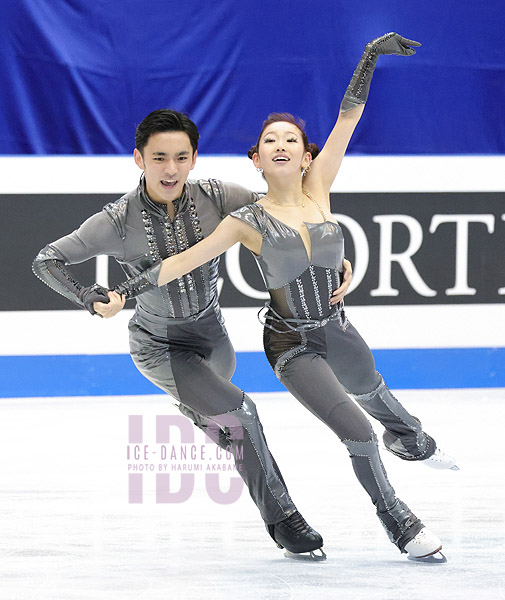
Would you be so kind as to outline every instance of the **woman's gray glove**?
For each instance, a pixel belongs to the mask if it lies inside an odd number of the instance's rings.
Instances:
[[[389,33],[375,39],[366,45],[365,50],[355,70],[352,78],[343,98],[340,108],[340,112],[346,112],[360,105],[366,103],[368,96],[372,77],[379,55],[389,55],[393,54],[397,55],[410,56],[417,52],[412,47],[420,47],[420,43],[403,37],[396,33]]]
[[[125,295],[127,300],[133,298],[145,292],[158,287],[158,278],[162,263],[163,261],[159,260],[144,271],[115,286],[113,290],[121,295]]]

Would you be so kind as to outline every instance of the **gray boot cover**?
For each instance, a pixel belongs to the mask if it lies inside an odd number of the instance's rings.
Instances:
[[[345,440],[344,443],[347,447],[352,460],[353,468],[360,483],[365,488],[377,510],[377,514],[388,535],[389,539],[403,552],[406,544],[413,539],[422,528],[423,524],[412,512],[407,505],[397,498],[395,492],[388,479],[378,451],[377,438],[372,430],[370,440],[365,442]]]
[[[224,414],[208,417],[208,422],[205,430],[211,439],[223,447],[231,446],[238,472],[244,481],[254,502],[258,507],[265,523],[274,524],[284,520],[296,511],[296,507],[291,499],[286,486],[275,461],[270,453],[256,409],[255,405],[251,399],[244,394],[242,404],[239,408]],[[222,446],[225,438],[227,443]],[[201,427],[201,423],[196,424]]]
[[[376,389],[366,394],[352,395],[359,405],[369,414],[382,423],[386,430],[383,438],[387,449],[401,458],[408,460],[423,460],[429,457],[435,452],[436,444],[433,438],[424,432],[420,421],[409,413],[392,394],[381,377],[381,381]]]

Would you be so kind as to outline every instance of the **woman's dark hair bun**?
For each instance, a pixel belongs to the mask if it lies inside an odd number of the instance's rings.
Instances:
[[[250,159],[252,159],[253,155],[258,152],[257,147],[257,145],[253,145],[249,150],[247,154]]]
[[[308,152],[310,152],[313,160],[314,159],[315,159],[319,153],[319,149],[317,145],[313,143],[309,143],[308,146]]]

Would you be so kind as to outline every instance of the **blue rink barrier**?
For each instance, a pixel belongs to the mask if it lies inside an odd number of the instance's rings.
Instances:
[[[55,356],[0,356],[0,397],[44,397],[67,396],[134,395],[164,393],[139,374],[129,355],[59,355]],[[459,348],[455,349],[409,349],[373,350],[377,368],[392,389],[425,389],[505,387],[505,348]],[[263,352],[242,352],[237,354],[237,368],[232,382],[246,392],[272,392],[285,390],[275,377]]]

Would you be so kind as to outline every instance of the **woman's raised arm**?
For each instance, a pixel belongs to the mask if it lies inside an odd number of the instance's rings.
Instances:
[[[360,119],[368,96],[372,77],[379,55],[393,54],[407,56],[415,54],[414,48],[422,45],[418,42],[407,39],[395,33],[389,33],[374,40],[366,45],[365,50],[357,66],[341,103],[338,119],[323,148],[312,164],[310,172],[306,177],[306,185],[310,182],[317,187],[322,186],[324,192],[329,193],[330,188],[337,174],[354,130]]]

